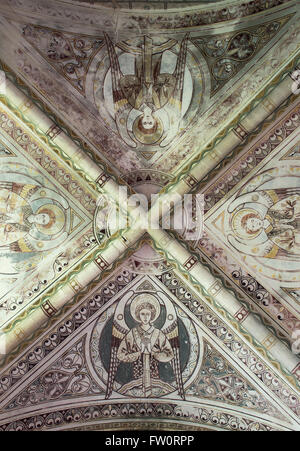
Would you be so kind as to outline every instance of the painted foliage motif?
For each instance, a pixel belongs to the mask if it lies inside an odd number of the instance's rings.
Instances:
[[[113,392],[107,399],[107,372],[100,373],[100,364],[110,367],[109,338],[113,338],[112,326],[117,315],[125,313],[128,332],[115,345],[118,354],[133,355],[139,345],[133,335],[141,323],[148,325],[148,316],[160,313],[157,318],[153,317],[153,329],[149,330],[149,334],[157,334],[157,340],[153,347],[153,356],[157,353],[170,356],[174,351],[171,337],[165,333],[164,322],[167,314],[173,313],[166,301],[166,293],[154,291],[154,278],[136,276],[123,270],[100,286],[64,320],[56,326],[55,333],[51,332],[28,351],[27,358],[15,363],[15,367],[2,381],[0,389],[5,407],[11,416],[22,408],[44,408],[47,401],[53,412],[58,404],[67,422],[75,421],[107,423],[111,420],[122,420],[130,415],[131,420],[140,422],[142,416],[153,420],[159,416],[171,415],[182,420],[199,422],[199,418],[207,423],[210,416],[203,408],[203,401],[212,408],[212,424],[224,427],[227,423],[223,412],[218,424],[218,402],[229,403],[234,416],[241,419],[239,408],[243,407],[243,414],[267,414],[269,423],[272,417],[286,422],[285,413],[274,404],[251,377],[247,378],[239,365],[235,367],[238,361],[255,371],[259,377],[276,395],[280,394],[283,404],[288,404],[290,395],[293,411],[298,408],[294,398],[286,387],[282,387],[270,370],[263,365],[229,328],[217,319],[209,308],[205,307],[190,294],[174,274],[168,273],[158,279],[172,287],[176,286],[176,292],[185,305],[200,321],[194,323],[176,304],[172,304],[176,312],[179,331],[179,358],[184,386],[185,400],[180,399],[175,381],[170,377],[172,359],[167,362],[159,362],[159,379],[150,364],[150,387],[145,376],[149,366],[146,357],[137,370],[145,377],[144,387],[147,391],[147,399],[137,402],[132,398],[145,397],[140,376],[134,379],[131,362],[117,361],[118,367],[122,365],[123,381],[116,372]],[[236,354],[233,360],[226,358],[214,339],[207,341],[201,332],[201,354],[197,347],[199,343],[195,330],[201,326],[210,330]],[[9,387],[31,372],[33,377],[18,386],[12,399],[9,395]],[[163,388],[167,393],[167,382],[173,392],[164,400],[153,399]],[[49,353],[55,353],[71,330],[71,341],[63,346],[55,357],[49,361]],[[127,380],[140,385],[139,390],[130,389],[123,395]],[[41,428],[53,425],[52,416],[45,421],[39,417]],[[105,306],[112,298],[116,301],[106,310]],[[126,294],[127,286],[139,288]],[[61,425],[63,421],[61,414],[57,413],[60,420],[54,425]],[[90,343],[97,353],[90,353]],[[131,312],[138,317],[130,320]],[[141,291],[147,287],[153,291]],[[93,367],[98,371],[95,377]],[[71,415],[70,401],[73,405]],[[127,374],[124,365],[128,365]],[[179,284],[174,285],[175,278]],[[188,361],[183,357],[189,355]],[[83,412],[78,411],[84,406]],[[120,289],[123,293],[120,298]]]
[[[24,26],[22,32],[24,37],[56,68],[79,92],[84,93],[86,74],[91,61],[101,46],[102,42],[100,39],[96,40],[85,36],[81,36],[71,33],[63,33],[58,30],[54,30],[38,26],[32,24]]]
[[[216,34],[192,38],[193,43],[200,48],[205,57],[211,73],[211,80],[212,96],[226,84],[228,80],[232,79],[257,52],[267,46],[269,42],[281,29],[287,22],[291,16],[287,16],[275,21],[258,24],[252,27],[231,33]]]

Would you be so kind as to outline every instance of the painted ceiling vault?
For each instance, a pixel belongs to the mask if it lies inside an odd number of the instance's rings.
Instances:
[[[291,431],[300,430],[300,97],[300,10],[298,0],[174,1],[0,0],[0,431],[29,431],[88,430]],[[184,208],[189,217],[178,226],[178,199],[189,199]]]

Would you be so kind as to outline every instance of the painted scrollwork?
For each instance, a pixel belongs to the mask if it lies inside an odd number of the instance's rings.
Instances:
[[[269,41],[276,35],[286,21],[284,20],[271,22],[237,32],[233,34],[220,35],[213,38],[195,37],[192,40],[201,50],[205,56],[211,71],[212,77],[212,94],[216,93],[230,79],[237,74],[238,71]]]
[[[102,45],[102,40],[90,38],[69,33],[64,33],[44,27],[32,25],[26,25],[23,29],[23,35],[50,63],[54,65],[57,70],[80,92],[84,95],[86,76],[90,62]]]
[[[281,413],[276,409],[260,394],[224,359],[222,355],[215,350],[210,344],[205,343],[205,347],[203,364],[197,378],[189,388],[186,393],[194,396],[208,398],[231,403],[241,407],[245,407],[266,413],[270,413],[277,418],[282,418]]]
[[[49,369],[43,373],[24,391],[12,402],[8,406],[9,409],[28,406],[58,399],[62,397],[77,397],[84,394],[90,393],[102,393],[95,385],[85,367],[85,361],[83,351],[83,343],[81,339],[71,350],[66,353]]]

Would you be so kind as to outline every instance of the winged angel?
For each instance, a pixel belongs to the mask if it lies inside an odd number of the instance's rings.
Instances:
[[[300,190],[297,186],[289,188],[278,188],[271,190],[260,190],[249,192],[237,197],[228,208],[229,213],[232,214],[231,225],[235,235],[229,235],[228,240],[240,252],[258,257],[286,259],[293,258],[300,259]]]
[[[173,74],[161,72],[163,52],[158,50],[153,47],[152,39],[146,36],[144,38],[143,50],[135,57],[135,74],[122,74],[115,46],[106,33],[105,37],[110,61],[113,99],[116,125],[120,136],[127,145],[134,148],[138,146],[136,141],[145,145],[159,144],[162,148],[168,146],[178,133],[182,114],[182,105],[185,69],[187,54],[188,34],[182,40],[175,68]],[[134,109],[137,115],[132,125],[132,134],[128,129],[128,119]]]
[[[160,379],[159,370],[159,362],[165,363],[170,362],[173,368],[179,395],[184,399],[183,383],[180,366],[178,321],[175,309],[171,302],[166,303],[166,319],[162,329],[155,328],[154,324],[161,314],[161,305],[154,295],[145,292],[135,297],[130,304],[130,314],[138,325],[129,330],[124,317],[125,304],[121,300],[115,311],[113,320],[111,354],[106,396],[107,400],[111,395],[115,378],[119,364],[125,362],[133,365],[133,380],[124,384],[118,391],[122,394],[129,394],[134,393],[138,396],[149,397],[166,394],[174,391],[174,387],[168,383]]]

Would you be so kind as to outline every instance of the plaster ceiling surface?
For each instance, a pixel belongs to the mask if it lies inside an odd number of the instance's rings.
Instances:
[[[299,55],[300,13],[298,1],[130,2],[121,1],[1,0],[0,11],[0,431],[65,430],[272,431],[299,431],[300,244]]]

